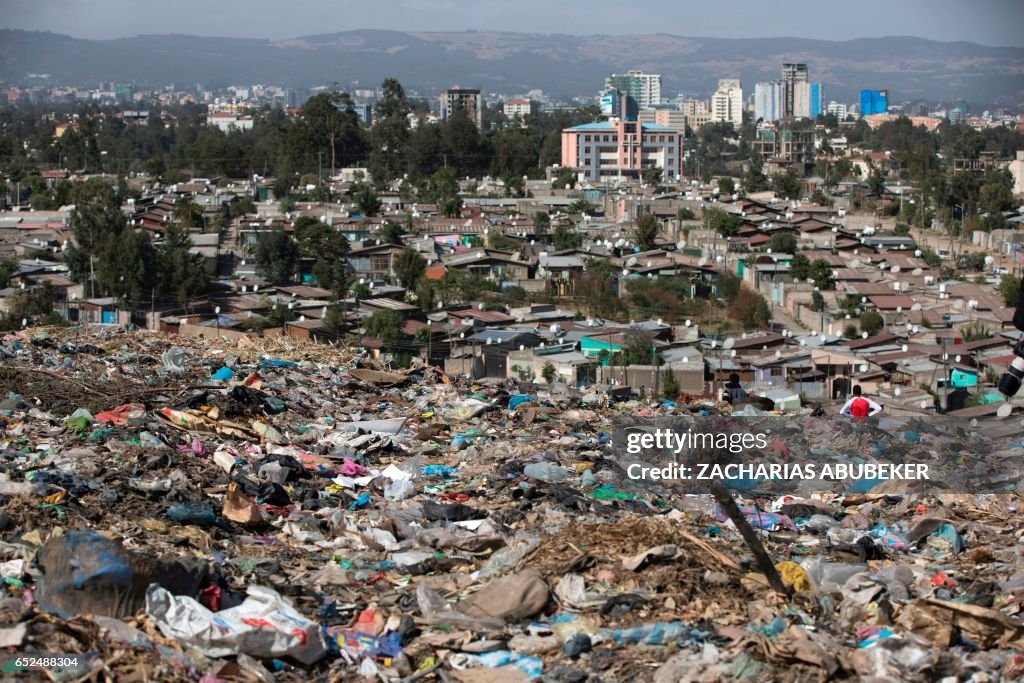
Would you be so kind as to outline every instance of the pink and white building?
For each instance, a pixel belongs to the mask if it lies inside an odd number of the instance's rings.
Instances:
[[[684,134],[678,130],[662,126],[613,119],[609,121],[585,124],[562,130],[562,167],[576,169],[580,181],[601,182],[619,178],[639,178],[647,167],[656,166],[662,169],[664,182],[675,182],[681,176],[683,142]]]

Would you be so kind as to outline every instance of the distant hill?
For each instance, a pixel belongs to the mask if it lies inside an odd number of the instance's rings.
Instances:
[[[560,96],[595,95],[607,74],[634,68],[663,74],[663,94],[709,95],[719,77],[741,76],[746,91],[757,81],[778,78],[782,61],[808,61],[813,80],[824,82],[826,98],[853,103],[860,88],[888,88],[891,101],[964,98],[973,103],[1015,105],[1024,102],[1024,48],[994,48],[966,42],[945,43],[910,37],[891,37],[838,42],[798,38],[746,39],[693,38],[662,34],[627,36],[581,36],[487,32],[417,33],[375,30],[357,30],[276,41],[169,35],[147,35],[115,40],[86,40],[45,32],[0,30],[0,81],[22,83],[30,73],[50,73],[58,83],[92,85],[104,80],[185,87],[259,83],[307,86],[335,81],[346,86],[356,81],[368,88],[393,75],[409,88],[430,94],[454,84],[513,94],[535,88]]]

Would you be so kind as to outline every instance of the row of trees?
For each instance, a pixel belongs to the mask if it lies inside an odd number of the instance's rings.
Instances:
[[[457,111],[441,124],[410,126],[409,114],[423,112],[423,105],[407,97],[399,81],[386,79],[374,111],[375,123],[370,129],[360,123],[348,94],[340,92],[319,94],[309,99],[294,118],[279,109],[266,108],[256,112],[251,130],[224,132],[205,124],[206,108],[190,105],[168,108],[152,107],[148,126],[126,125],[114,109],[87,105],[72,109],[57,107],[56,112],[64,116],[76,115],[75,125],[58,138],[54,138],[53,106],[8,107],[0,110],[0,158],[4,159],[12,182],[26,180],[37,165],[60,166],[75,170],[121,174],[144,171],[174,181],[186,170],[199,175],[245,177],[257,174],[283,179],[279,194],[283,196],[303,174],[317,174],[341,167],[367,165],[378,184],[407,177],[416,184],[424,183],[440,169],[449,167],[456,177],[489,175],[506,179],[515,192],[522,190],[522,177],[541,178],[544,167],[560,161],[562,128],[595,119],[598,110],[592,107],[573,112],[528,117],[522,124],[479,131],[464,112]]]
[[[73,280],[87,284],[86,290],[89,296],[114,296],[133,306],[156,300],[172,300],[183,306],[207,288],[207,276],[201,256],[189,253],[192,245],[187,228],[177,221],[170,222],[155,246],[144,234],[131,228],[120,208],[120,201],[113,187],[103,179],[92,179],[75,188],[73,197],[75,206],[71,218],[74,240],[63,257]]]

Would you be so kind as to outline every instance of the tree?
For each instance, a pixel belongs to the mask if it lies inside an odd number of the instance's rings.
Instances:
[[[405,231],[399,224],[389,221],[382,226],[380,233],[380,238],[383,243],[394,244],[403,244],[402,238]]]
[[[695,215],[692,209],[688,207],[684,206],[678,209],[676,215],[677,221],[695,220]]]
[[[660,167],[652,165],[643,170],[643,182],[652,188],[656,188],[661,185],[663,178],[663,171]]]
[[[435,289],[431,280],[427,279],[425,276],[421,276],[416,285],[416,301],[422,311],[426,313],[432,311],[435,305]]]
[[[545,235],[550,227],[550,217],[548,213],[544,211],[539,211],[534,214],[533,219],[534,231],[536,235],[541,236]]]
[[[774,253],[789,254],[795,254],[797,247],[797,237],[791,233],[785,232],[775,232],[771,237],[768,244],[768,248]]]
[[[790,263],[790,273],[795,281],[803,281],[810,277],[811,267],[809,259],[803,253],[796,253]]]
[[[884,328],[884,319],[877,311],[867,311],[860,315],[859,322],[861,330],[871,336],[877,335]]]
[[[74,194],[75,208],[71,216],[74,241],[66,255],[65,260],[69,267],[72,278],[79,282],[87,279],[91,282],[90,295],[95,286],[95,259],[108,242],[110,237],[121,235],[125,228],[126,221],[113,187],[102,179],[94,178],[77,187]]]
[[[636,220],[636,241],[641,251],[647,251],[655,248],[655,241],[658,234],[659,228],[657,220],[653,214],[646,212],[640,215]]]
[[[1021,283],[1021,279],[1008,273],[1001,276],[998,288],[999,293],[1003,299],[1006,306],[1012,308],[1016,307],[1019,299]]]
[[[742,224],[742,220],[740,216],[725,211],[717,208],[711,208],[704,211],[704,225],[706,229],[714,231],[726,237],[736,235]]]
[[[566,208],[568,214],[586,214],[591,215],[596,212],[596,207],[586,200],[581,198],[574,201]]]
[[[370,131],[370,146],[368,169],[378,187],[385,185],[395,178],[405,173],[409,169],[408,152],[410,137],[408,115],[411,111],[411,105],[401,84],[393,78],[388,78],[383,81],[381,89],[382,95],[374,107],[374,124]]]
[[[753,155],[747,165],[747,168],[743,177],[743,191],[748,194],[762,191],[766,189],[768,185],[768,181],[763,171],[763,164],[759,156]]]
[[[818,289],[812,291],[810,301],[810,307],[813,312],[821,312],[825,310],[825,302],[824,297]]]
[[[813,284],[821,290],[829,290],[834,289],[835,284],[832,274],[832,268],[826,260],[822,259],[816,259],[810,266],[810,271],[808,276],[813,280]]]
[[[662,392],[663,397],[670,400],[675,400],[679,395],[681,390],[678,382],[671,368],[666,368],[662,374],[663,387]]]
[[[557,371],[554,365],[549,361],[547,361],[542,368],[541,375],[546,383],[550,384],[554,382],[557,376]]]
[[[321,93],[312,97],[302,106],[300,123],[292,128],[298,144],[298,148],[315,157],[318,151],[329,150],[330,170],[336,170],[339,160],[345,164],[364,158],[366,145],[350,96],[346,93]]]
[[[731,195],[735,193],[735,184],[733,178],[728,176],[724,176],[719,179],[718,184],[720,194]]]
[[[184,227],[171,223],[164,234],[163,239],[156,249],[157,284],[162,296],[172,296],[176,302],[183,305],[197,295],[205,291],[207,284],[207,275],[201,255],[190,253],[192,242],[187,231]]]
[[[10,279],[19,267],[18,261],[9,260],[0,261],[0,289],[8,287]]]
[[[801,193],[802,186],[799,178],[791,173],[786,172],[775,174],[772,179],[772,188],[777,195],[788,199],[798,199]]]
[[[354,197],[354,201],[357,209],[361,215],[368,217],[372,217],[377,215],[382,205],[380,200],[369,185],[365,185],[357,191]]]
[[[290,282],[295,274],[298,256],[298,249],[292,237],[283,230],[276,229],[267,232],[261,233],[256,243],[255,254],[257,270],[259,274],[275,284]]]
[[[553,189],[557,189],[570,188],[574,186],[576,182],[576,174],[573,169],[564,167],[559,169],[558,173],[552,182]]]
[[[857,327],[854,323],[849,323],[844,327],[843,336],[848,339],[853,339],[857,337],[858,333]]]
[[[880,197],[884,191],[884,180],[879,169],[875,164],[871,163],[867,181],[868,189],[871,194]]]
[[[583,235],[564,224],[560,223],[555,229],[553,236],[555,250],[558,251],[569,249],[577,249],[583,244]]]
[[[323,323],[325,331],[332,335],[338,335],[347,328],[347,322],[344,309],[341,305],[335,303],[327,307],[327,312],[323,319]]]
[[[716,288],[719,298],[723,299],[727,302],[732,302],[740,292],[742,281],[736,274],[729,272],[721,272],[716,281]]]
[[[202,222],[202,209],[188,197],[181,197],[175,203],[172,219],[184,228],[198,227]]]
[[[388,310],[384,310],[376,312],[366,319],[363,326],[367,336],[381,341],[385,349],[393,353],[401,351],[401,343],[408,340],[408,336],[403,333],[404,320],[401,314],[396,311]]]
[[[651,338],[645,334],[638,332],[627,332],[624,337],[621,353],[621,365],[648,365],[653,364],[657,365],[656,358],[656,352]]]
[[[730,317],[739,322],[746,328],[752,328],[761,329],[766,328],[771,321],[771,311],[767,301],[762,295],[746,287],[742,287],[730,304],[728,309]]]
[[[394,270],[399,284],[407,290],[411,290],[415,284],[424,273],[426,266],[425,261],[416,249],[412,247],[407,247],[397,254],[394,264]]]

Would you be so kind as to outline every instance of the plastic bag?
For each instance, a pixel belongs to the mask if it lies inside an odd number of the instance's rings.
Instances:
[[[268,587],[250,586],[247,592],[248,596],[242,604],[214,613],[192,598],[174,595],[153,583],[146,592],[146,612],[166,637],[188,644],[209,657],[225,657],[243,653],[262,658],[277,658],[289,656],[306,665],[312,664],[324,657],[326,652],[319,624],[305,619],[290,602]]]
[[[495,618],[474,618],[461,613],[449,606],[440,593],[421,582],[417,587],[417,601],[424,619],[428,624],[448,624],[458,628],[463,628],[475,631],[496,630],[504,627],[504,620]]]

